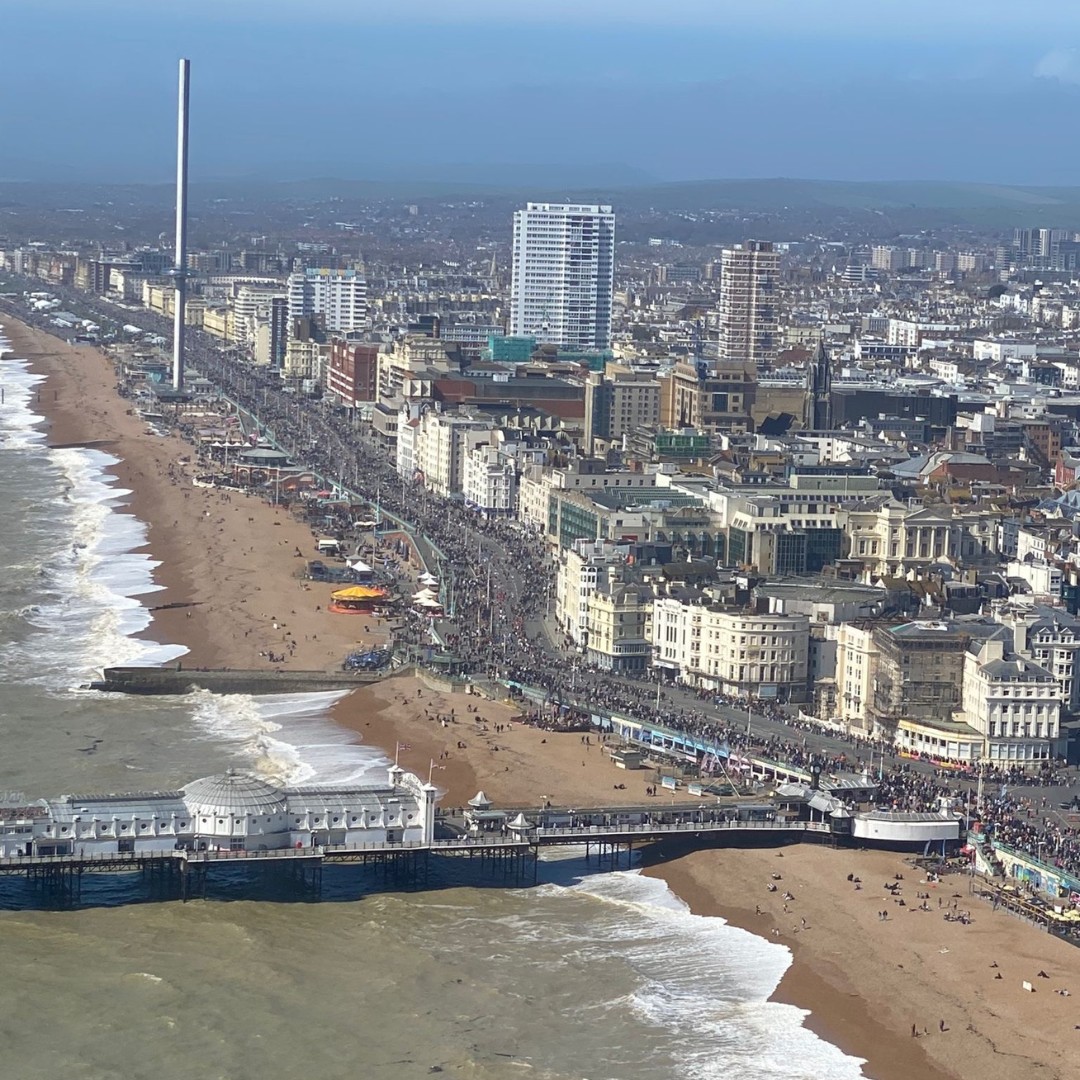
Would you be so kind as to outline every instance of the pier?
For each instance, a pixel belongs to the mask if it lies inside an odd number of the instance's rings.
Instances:
[[[238,670],[185,668],[178,664],[165,667],[144,667],[134,666],[105,668],[101,679],[91,682],[88,688],[104,692],[147,695],[182,695],[198,689],[224,694],[248,694],[252,695],[350,690],[379,681],[384,675],[380,672]]]
[[[467,860],[470,880],[521,888],[537,884],[541,851],[550,848],[575,846],[583,849],[585,860],[600,870],[630,869],[635,851],[658,843],[675,842],[681,849],[744,844],[785,844],[809,839],[828,842],[833,830],[823,822],[709,820],[596,826],[537,828],[526,836],[454,836],[422,841],[378,842],[267,850],[187,850],[132,852],[104,852],[0,857],[0,878],[22,877],[41,906],[66,908],[82,905],[84,880],[93,875],[128,875],[131,900],[205,900],[215,875],[271,869],[293,899],[315,900],[321,897],[324,867],[356,867],[373,872],[360,894],[387,889],[406,891],[430,887],[433,868],[442,860]]]
[[[550,806],[497,809],[482,791],[458,810],[436,809],[438,789],[394,764],[383,781],[363,784],[282,786],[238,770],[198,779],[175,791],[63,796],[33,801],[11,795],[0,808],[0,879],[23,879],[0,896],[2,906],[77,906],[85,901],[83,884],[111,876],[119,881],[109,902],[126,903],[138,899],[190,899],[214,894],[247,897],[260,888],[282,899],[321,899],[325,871],[336,873],[335,897],[351,899],[373,892],[483,883],[520,887],[537,884],[542,852],[554,848],[576,848],[598,869],[630,868],[636,851],[661,844],[671,853],[714,847],[797,843],[866,844],[918,851],[960,840],[960,820],[955,814],[910,814],[849,810],[841,800],[812,789],[784,790],[753,802],[714,796],[683,804],[657,802],[580,810]]]

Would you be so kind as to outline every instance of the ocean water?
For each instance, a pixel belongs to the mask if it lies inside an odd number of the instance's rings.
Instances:
[[[446,877],[424,894],[364,893],[351,879],[326,879],[328,902],[317,904],[218,900],[93,907],[74,911],[0,910],[0,1033],[6,1077],[78,1080],[275,1080],[429,1076],[435,1066],[449,1075],[480,1080],[660,1080],[668,1078],[855,1080],[861,1064],[805,1029],[801,1010],[767,1001],[791,959],[787,949],[715,920],[695,916],[660,882],[629,872],[588,876],[575,856],[545,860],[541,885],[533,889],[475,888]],[[48,449],[34,408],[40,382],[7,350],[0,364],[0,723],[0,790],[28,794],[170,788],[234,765],[292,782],[344,782],[382,772],[387,760],[329,723],[332,694],[141,699],[82,690],[106,663],[165,663],[184,650],[152,639],[153,558],[143,550],[145,526],[124,510],[124,494],[107,471],[115,459],[94,450]]]

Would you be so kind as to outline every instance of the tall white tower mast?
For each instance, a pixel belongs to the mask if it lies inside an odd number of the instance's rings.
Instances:
[[[175,251],[175,261],[172,273],[174,280],[174,321],[172,383],[175,390],[184,389],[184,349],[186,298],[188,139],[188,119],[190,60],[181,58],[179,65],[176,196]]]

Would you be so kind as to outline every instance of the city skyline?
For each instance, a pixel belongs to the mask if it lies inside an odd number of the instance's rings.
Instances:
[[[306,9],[303,21],[286,4],[259,5],[191,3],[180,13],[114,0],[96,4],[93,13],[69,0],[9,4],[5,66],[9,89],[32,86],[0,120],[4,179],[159,181],[169,176],[171,140],[160,119],[171,107],[171,70],[177,55],[190,55],[200,74],[192,95],[192,177],[280,176],[407,177],[451,166],[560,166],[574,183],[584,174],[597,183],[775,176],[840,179],[932,179],[1054,184],[1072,181],[1080,156],[1064,139],[1080,97],[1080,14],[1037,3],[1019,12],[1004,4],[878,5],[871,13],[847,2],[831,5],[828,23],[783,0],[754,7],[678,0],[658,14],[642,3],[619,7],[597,0],[582,13],[559,1],[538,11],[512,11],[476,0],[446,9],[425,0],[356,6],[325,0]],[[317,71],[318,110],[294,79],[271,73]],[[528,115],[528,138],[522,138],[521,117]]]

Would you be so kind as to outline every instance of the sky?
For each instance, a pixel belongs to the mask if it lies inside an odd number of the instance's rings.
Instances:
[[[532,165],[561,171],[568,183],[775,177],[852,180],[956,180],[1008,184],[1080,184],[1080,4],[1067,0],[541,0],[182,0],[3,0],[0,6],[0,178],[151,182],[168,180],[174,167],[176,67],[180,55],[192,59],[191,167],[192,179],[341,177],[359,179],[526,178]]]

